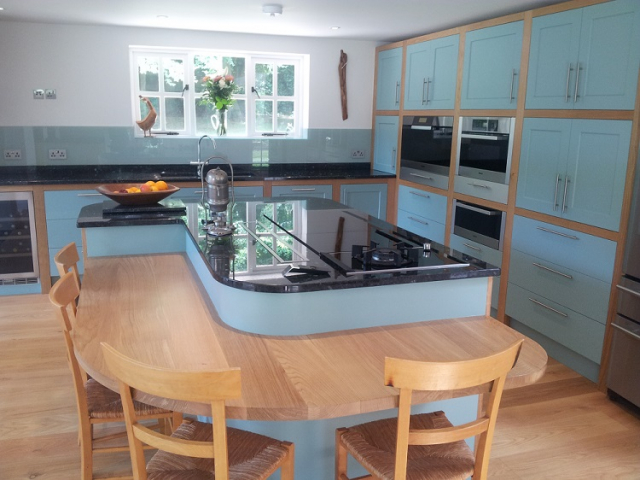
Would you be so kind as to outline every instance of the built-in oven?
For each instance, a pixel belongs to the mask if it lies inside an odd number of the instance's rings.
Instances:
[[[448,185],[448,180],[453,140],[453,116],[404,116],[403,121],[401,143],[401,165],[400,178],[405,180],[446,189]]]
[[[458,200],[454,200],[453,222],[453,233],[459,236],[473,241],[494,249],[501,251],[503,246],[505,222],[506,217],[505,212],[487,207]]]
[[[38,282],[38,268],[37,245],[32,192],[0,192],[0,284],[10,284]]]
[[[461,117],[457,146],[457,174],[464,177],[468,177],[503,184],[508,184],[511,165],[515,119],[510,117]]]

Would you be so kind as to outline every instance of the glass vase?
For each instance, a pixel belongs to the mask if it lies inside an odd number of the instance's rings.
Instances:
[[[227,110],[216,110],[216,112],[211,116],[211,120],[212,126],[218,137],[219,136],[226,136],[227,132]]]

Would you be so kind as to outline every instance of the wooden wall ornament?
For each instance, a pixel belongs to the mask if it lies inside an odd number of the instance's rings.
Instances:
[[[340,54],[339,71],[340,89],[342,112],[342,119],[345,120],[348,118],[347,100],[346,79],[346,75],[347,55],[342,49]]]

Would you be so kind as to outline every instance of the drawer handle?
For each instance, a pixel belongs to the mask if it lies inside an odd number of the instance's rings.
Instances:
[[[428,180],[433,180],[433,177],[422,175],[414,173],[410,173],[410,176],[413,176]]]
[[[317,189],[315,188],[292,188],[291,191],[298,192],[303,192],[314,191]]]
[[[616,285],[616,287],[620,290],[638,297],[640,297],[640,293],[628,288],[621,285]]]
[[[482,252],[482,249],[473,245],[467,243],[463,243],[463,245],[473,250],[480,252]]]
[[[86,193],[82,194],[77,194],[77,197],[89,197],[98,196],[102,196],[102,194],[98,193]]]
[[[573,279],[573,276],[568,274],[563,273],[559,271],[555,270],[543,265],[536,262],[532,262],[532,266],[533,265],[539,268],[555,274],[559,275],[568,279]]]
[[[430,199],[430,196],[425,194],[417,193],[419,192],[410,191],[409,193],[416,196],[427,199]],[[413,173],[412,175],[414,175]]]
[[[545,232],[550,233],[557,235],[574,240],[579,240],[578,236],[571,235],[542,227],[538,226],[537,229]]]
[[[424,225],[427,226],[429,225],[429,223],[425,221],[423,221],[414,217],[410,216],[408,218],[413,221]]]
[[[610,324],[615,328],[635,338],[636,339],[640,340],[640,336],[614,323]]]
[[[528,299],[535,304],[536,304],[557,314],[566,318],[568,318],[567,314],[562,312],[539,301],[529,297]]]
[[[476,187],[488,189],[490,189],[490,187],[486,185],[482,184],[478,184],[474,182],[471,182],[470,185]]]

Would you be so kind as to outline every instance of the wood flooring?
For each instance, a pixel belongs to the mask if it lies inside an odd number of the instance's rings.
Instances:
[[[611,401],[592,383],[552,359],[545,375],[536,385],[505,391],[501,406],[492,452],[489,477],[496,480],[571,479],[640,479],[640,415]],[[70,373],[67,365],[61,330],[46,295],[0,296],[0,480],[62,480],[79,479],[80,459],[77,441],[77,417]],[[128,455],[115,455],[96,459],[96,473],[105,475],[124,474],[129,468]],[[298,470],[295,477],[304,480],[304,472]]]

